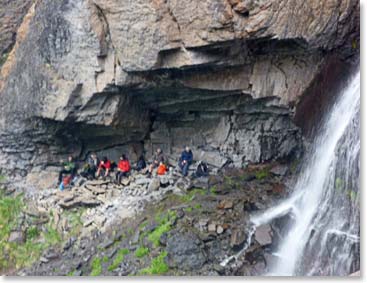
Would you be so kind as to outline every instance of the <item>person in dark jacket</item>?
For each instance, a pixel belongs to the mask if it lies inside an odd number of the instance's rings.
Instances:
[[[97,153],[93,153],[88,157],[87,162],[84,166],[83,171],[80,175],[90,180],[93,180],[98,169],[100,161],[96,154]]]
[[[152,164],[151,163],[148,169],[149,175],[151,175],[153,171],[153,169],[157,168],[160,164],[165,162],[165,159],[162,150],[159,148],[157,148],[156,152],[153,157]]]
[[[184,151],[182,153],[179,162],[179,166],[183,175],[183,176],[187,176],[189,168],[193,160],[193,154],[190,148],[191,147],[186,146]]]
[[[139,172],[145,169],[146,167],[146,163],[145,159],[143,155],[141,155],[138,160],[137,163],[136,170]]]
[[[63,177],[63,175],[68,174],[72,175],[71,176],[71,179],[73,179],[76,174],[76,170],[77,170],[75,162],[73,161],[73,157],[71,156],[69,156],[67,161],[66,162],[62,162],[63,168],[59,173],[58,182],[59,185],[62,181]]]
[[[126,156],[126,155],[123,154],[120,158],[120,160],[117,167],[116,180],[117,183],[120,184],[123,177],[127,177],[129,172],[131,168],[130,163]]]

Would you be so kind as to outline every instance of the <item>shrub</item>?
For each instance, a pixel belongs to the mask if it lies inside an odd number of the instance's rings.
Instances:
[[[169,269],[168,265],[164,262],[166,261],[164,260],[167,255],[167,253],[166,251],[162,251],[160,255],[152,260],[151,265],[147,268],[143,269],[140,273],[144,275],[160,275],[166,273]]]
[[[129,250],[125,248],[126,249],[121,249],[118,251],[116,256],[113,262],[108,268],[109,271],[112,271],[116,269],[124,259],[124,256],[128,254],[129,252]]]
[[[94,258],[91,264],[91,271],[90,276],[97,276],[101,274],[102,272],[102,263],[100,258]]]
[[[135,256],[139,258],[141,258],[147,255],[148,253],[149,255],[149,249],[146,247],[140,246],[135,252]]]

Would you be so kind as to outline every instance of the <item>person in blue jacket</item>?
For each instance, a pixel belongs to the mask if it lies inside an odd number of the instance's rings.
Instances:
[[[184,151],[182,153],[179,162],[179,166],[183,175],[183,176],[187,176],[189,168],[193,160],[193,154],[190,148],[191,147],[186,146]]]

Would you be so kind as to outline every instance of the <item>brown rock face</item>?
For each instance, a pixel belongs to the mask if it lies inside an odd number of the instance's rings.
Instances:
[[[232,0],[179,1],[175,0],[138,0],[125,3],[115,0],[94,0],[55,1],[7,1],[0,9],[3,32],[0,38],[0,53],[8,52],[13,47],[0,70],[0,155],[12,160],[11,166],[0,162],[0,168],[16,176],[24,176],[39,166],[54,165],[59,156],[71,152],[83,158],[91,149],[102,153],[119,146],[138,156],[144,147],[149,153],[160,145],[169,154],[178,152],[184,144],[191,144],[199,155],[211,160],[213,166],[219,167],[232,162],[236,166],[299,155],[302,148],[301,130],[294,124],[293,116],[313,108],[313,103],[321,73],[328,69],[331,61],[337,61],[349,66],[359,55],[359,0],[290,1]],[[342,74],[335,70],[335,75],[326,84],[331,85]],[[308,127],[310,123],[296,118],[298,125]],[[15,45],[10,36],[19,26]]]
[[[34,0],[1,0],[0,3],[0,54],[5,57],[1,61],[5,61],[6,53],[10,52],[11,49],[15,42],[16,38],[17,30],[21,23],[25,14],[26,14],[31,5]]]

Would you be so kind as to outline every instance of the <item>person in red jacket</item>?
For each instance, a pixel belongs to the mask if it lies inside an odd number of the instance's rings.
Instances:
[[[119,185],[120,184],[123,177],[127,177],[127,176],[131,169],[130,163],[126,156],[126,155],[123,154],[120,158],[120,160],[118,164],[116,176],[116,181]]]
[[[102,171],[104,172],[104,176],[102,177],[107,177],[109,174],[111,170],[111,161],[106,157],[104,157],[99,164],[98,169],[96,174],[97,178],[101,175]]]

